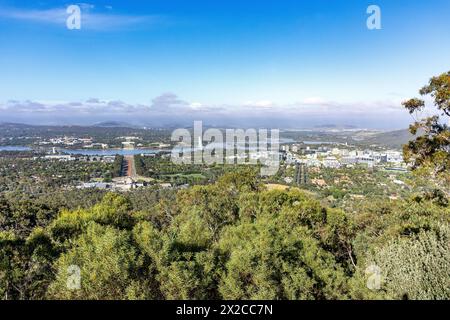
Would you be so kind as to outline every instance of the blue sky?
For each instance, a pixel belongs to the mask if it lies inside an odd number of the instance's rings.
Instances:
[[[410,120],[399,106],[400,101],[416,94],[418,89],[432,76],[450,70],[450,0],[417,1],[413,0],[309,0],[305,1],[209,0],[90,1],[86,3],[59,1],[18,1],[0,0],[0,116],[5,120],[60,118],[62,113],[81,121],[107,119],[155,118],[152,112],[171,117],[174,113],[221,119],[235,112],[250,118],[254,115],[264,119],[284,113],[292,121],[291,114],[301,117],[300,126],[312,119],[317,122],[344,122],[349,119],[357,124],[371,126],[391,115],[388,127],[402,127]],[[67,30],[65,9],[71,4],[78,4],[82,9],[82,30]],[[366,26],[367,8],[371,3],[381,7],[382,30],[368,30]]]

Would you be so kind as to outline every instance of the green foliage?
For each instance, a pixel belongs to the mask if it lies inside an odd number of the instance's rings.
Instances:
[[[255,223],[246,223],[226,229],[218,245],[222,253],[229,258],[225,264],[225,269],[219,289],[224,299],[323,299],[344,298],[346,294],[346,280],[342,269],[335,261],[331,254],[320,248],[318,241],[313,238],[306,227],[298,227],[290,228],[276,219],[262,218]]]
[[[241,192],[244,191],[256,191],[261,189],[261,183],[258,177],[258,172],[253,168],[247,167],[242,169],[227,173],[221,177],[218,181],[217,185],[222,188],[229,189],[227,190],[234,189]]]
[[[5,299],[42,299],[45,295],[46,289],[52,278],[51,262],[56,258],[56,253],[53,249],[49,238],[43,229],[38,227],[31,234],[27,239],[20,238],[11,231],[0,231],[0,295]]]
[[[101,202],[89,209],[79,209],[75,211],[70,211],[64,210],[59,214],[58,218],[53,221],[50,227],[50,231],[55,240],[64,242],[79,234],[85,229],[89,222],[93,221],[99,224],[106,225],[111,225],[118,228],[131,228],[133,219],[131,213],[130,214],[131,206],[129,200],[116,194],[111,193],[106,195]]]
[[[256,172],[247,168],[224,175],[213,184],[164,193],[152,189],[121,195],[111,193],[104,195],[102,201],[89,200],[92,205],[66,206],[57,214],[53,205],[41,205],[40,199],[13,202],[0,197],[0,294],[3,299],[297,299],[325,299],[372,298],[395,299],[448,299],[449,241],[450,209],[446,195],[437,191],[402,201],[356,201],[351,212],[325,206],[309,192],[294,188],[283,190],[266,190]],[[381,290],[368,290],[366,267],[374,263],[384,272]],[[80,270],[80,288],[69,287],[74,275],[74,265]]]
[[[116,156],[112,165],[112,173],[110,178],[114,177],[118,177],[121,176],[123,167],[124,160],[124,156],[120,155],[116,155]]]
[[[177,203],[178,207],[181,212],[188,215],[194,208],[205,222],[208,229],[210,229],[215,236],[222,226],[233,222],[237,220],[239,210],[236,204],[236,200],[237,194],[229,191],[218,185],[211,186],[196,186],[188,190],[182,191],[178,194]]]
[[[442,225],[436,230],[422,231],[411,237],[399,237],[390,241],[383,246],[375,248],[365,259],[367,265],[371,264],[379,267],[381,272],[381,285],[379,291],[375,293],[362,286],[360,282],[367,281],[366,277],[362,276],[362,269],[355,275],[355,286],[360,288],[355,291],[356,296],[362,298],[405,299],[423,300],[448,299],[450,295],[450,286],[448,281],[450,277],[450,230],[448,225]]]
[[[419,134],[415,139],[404,146],[404,153],[405,159],[411,163],[414,169],[423,168],[429,174],[436,178],[442,179],[447,186],[450,184],[450,175],[448,174],[450,170],[450,130],[447,123],[450,113],[450,71],[430,79],[429,84],[423,87],[420,91],[420,95],[431,95],[434,101],[434,106],[439,114],[417,121],[410,126],[410,132],[415,135]],[[425,107],[424,100],[414,98],[403,103],[404,107],[412,114],[422,111]]]
[[[72,248],[66,253],[62,254],[55,264],[57,272],[56,278],[49,288],[48,292],[49,298],[62,299],[123,299],[127,298],[128,288],[134,285],[133,279],[134,275],[134,270],[138,268],[141,262],[137,258],[136,251],[130,243],[130,233],[127,231],[120,231],[112,227],[99,225],[93,222],[89,222],[84,233],[79,236],[75,241]],[[67,284],[71,277],[70,266],[77,266],[81,270],[80,277],[81,281],[79,290],[72,290]]]
[[[111,175],[113,171],[113,164],[99,162],[73,161],[58,161],[46,159],[14,158],[4,157],[0,157],[0,192],[15,194],[20,194],[21,196],[34,195],[41,195],[56,192],[60,192],[62,187],[79,185],[81,181],[87,182],[93,179],[103,179]]]

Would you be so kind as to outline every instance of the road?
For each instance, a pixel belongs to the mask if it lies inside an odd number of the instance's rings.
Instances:
[[[127,162],[126,167],[127,165],[127,169],[126,176],[132,178],[136,178],[137,176],[136,172],[134,156],[133,155],[129,155],[124,157],[124,161],[126,161]]]
[[[122,165],[121,176],[113,179],[117,182],[121,182],[126,181],[130,178],[134,181],[138,181],[139,180],[149,182],[154,181],[154,179],[153,178],[145,177],[137,175],[134,156],[132,155],[128,155],[130,156],[124,156],[124,159]]]

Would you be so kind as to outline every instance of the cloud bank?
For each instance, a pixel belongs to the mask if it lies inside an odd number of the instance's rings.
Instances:
[[[39,123],[52,124],[56,123],[73,124],[91,124],[101,121],[115,120],[128,122],[132,124],[147,126],[189,125],[195,120],[202,120],[205,124],[219,126],[254,126],[300,128],[326,124],[347,125],[376,128],[404,128],[412,121],[407,112],[403,109],[399,100],[364,102],[343,102],[329,101],[319,98],[310,98],[288,104],[278,104],[268,101],[249,101],[233,105],[210,105],[183,100],[174,93],[165,93],[156,97],[148,104],[132,104],[117,100],[107,100],[93,97],[83,101],[58,102],[52,101],[18,101],[12,100],[0,104],[0,122],[13,121],[19,121],[27,123]]]

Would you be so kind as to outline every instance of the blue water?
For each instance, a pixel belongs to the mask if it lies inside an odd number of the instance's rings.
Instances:
[[[144,154],[154,154],[162,151],[169,152],[172,150],[168,149],[163,150],[157,149],[71,149],[57,148],[57,152],[74,155],[99,156],[129,155]],[[0,146],[0,151],[30,151],[34,149],[24,146]],[[212,143],[205,147],[205,149],[212,149],[217,148],[224,145],[217,143]],[[288,138],[286,139],[281,138],[279,143],[293,142],[293,140]],[[184,151],[187,152],[194,150],[194,151],[200,149],[197,147],[195,148],[185,148]],[[225,148],[230,148],[233,144],[225,144]],[[250,150],[255,150],[255,147],[250,147]],[[242,147],[238,147],[238,149],[242,149]]]
[[[125,155],[148,154],[152,154],[157,153],[162,150],[152,149],[105,149],[107,150],[99,149],[72,149],[74,150],[69,149],[57,148],[57,152],[75,155],[100,156],[117,155]],[[24,146],[0,146],[0,151],[31,151],[32,148]]]
[[[28,151],[32,150],[31,148],[23,146],[0,146],[0,151]]]
[[[100,149],[76,149],[72,150],[66,149],[57,149],[58,152],[74,155],[98,156],[106,156],[121,155],[126,156],[126,155],[149,154],[154,154],[159,152],[163,150],[151,149],[104,149],[106,150]]]

